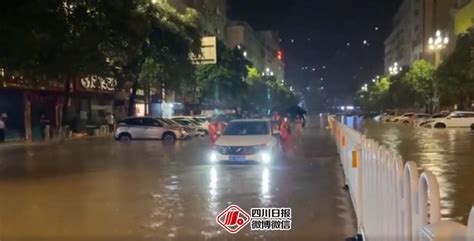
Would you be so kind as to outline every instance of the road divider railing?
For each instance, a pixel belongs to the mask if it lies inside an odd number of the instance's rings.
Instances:
[[[401,156],[375,141],[367,138],[362,134],[338,121],[333,115],[328,117],[329,128],[335,140],[343,169],[345,178],[345,188],[349,190],[357,218],[359,231],[364,240],[373,241],[385,240],[390,241],[398,240],[403,241],[426,241],[430,240],[443,241],[474,241],[474,208],[472,208],[469,216],[468,227],[457,222],[446,220],[441,220],[440,208],[440,195],[438,183],[436,176],[428,171],[419,172],[417,165],[413,161],[404,162]]]

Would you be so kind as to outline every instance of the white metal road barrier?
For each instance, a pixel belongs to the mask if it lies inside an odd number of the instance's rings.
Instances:
[[[427,170],[419,175],[417,165],[411,161],[404,163],[402,157],[373,140],[367,138],[355,130],[337,121],[332,115],[328,119],[330,129],[335,139],[345,175],[345,182],[349,189],[357,218],[359,231],[366,241],[390,241],[394,240],[405,241],[426,241],[430,240],[443,241],[474,241],[474,208],[471,209],[468,226],[453,221],[441,220],[440,216],[440,196],[437,178]]]

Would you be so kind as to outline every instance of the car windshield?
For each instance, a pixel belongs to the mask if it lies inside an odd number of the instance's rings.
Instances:
[[[193,120],[200,123],[204,123],[207,121],[205,120],[207,119],[203,118],[194,117]]]
[[[268,122],[262,121],[239,121],[235,122],[231,122],[224,130],[223,135],[226,136],[239,136],[260,135],[268,135],[269,133],[269,127]]]
[[[171,123],[164,119],[159,118],[157,119],[156,119],[161,125],[166,126],[173,125],[173,123]]]
[[[175,119],[172,121],[174,121],[182,125],[193,125],[193,123],[187,120],[181,119]]]
[[[178,123],[171,121],[173,120],[165,119],[157,119],[160,121],[167,124],[168,125],[175,125]]]
[[[200,125],[200,122],[193,119],[185,119],[188,121],[196,125]]]

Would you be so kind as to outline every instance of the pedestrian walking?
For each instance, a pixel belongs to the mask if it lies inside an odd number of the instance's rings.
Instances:
[[[275,112],[273,115],[272,120],[272,130],[275,131],[279,131],[281,123],[280,122],[280,118],[281,118],[278,113],[279,112]]]
[[[43,114],[42,114],[40,118],[40,122],[41,126],[42,134],[44,140],[49,140],[50,136],[50,122],[48,118]]]
[[[113,132],[115,128],[115,122],[114,115],[111,113],[109,112],[107,113],[105,118],[109,129],[109,133],[113,133]]]
[[[5,141],[6,129],[6,125],[4,120],[3,117],[3,113],[1,117],[0,115],[0,143],[6,142]]]
[[[282,121],[280,128],[280,136],[282,149],[285,154],[290,153],[293,147],[293,143],[291,133],[291,129],[288,121],[285,117]]]
[[[218,122],[215,120],[213,120],[208,126],[209,144],[212,147],[217,140],[219,136],[219,129]]]
[[[294,136],[297,143],[300,143],[301,141],[302,136],[303,132],[303,122],[302,118],[298,115],[297,114],[295,121],[295,123]]]

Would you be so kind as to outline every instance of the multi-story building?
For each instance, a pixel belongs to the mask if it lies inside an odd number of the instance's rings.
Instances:
[[[226,31],[227,33],[227,42],[229,47],[232,48],[237,47],[242,48],[247,59],[250,60],[259,71],[264,71],[266,67],[265,58],[265,51],[262,43],[259,39],[256,33],[253,29],[248,23],[241,21],[229,21]]]
[[[386,72],[395,61],[404,66],[410,66],[415,60],[422,59],[433,60],[433,55],[427,51],[429,38],[434,36],[437,30],[439,30],[448,35],[451,39],[455,39],[453,12],[459,3],[467,0],[404,0],[396,14],[393,20],[393,27],[392,31],[385,42],[385,68]],[[451,41],[447,48],[443,53],[446,55],[450,53],[454,46],[454,41]]]
[[[227,34],[225,30],[227,22],[227,0],[169,0],[168,2],[180,12],[184,12],[186,8],[192,8],[196,10],[200,15],[201,19],[201,25],[204,31],[204,35],[208,35],[215,36],[219,39],[225,42],[226,38],[225,34]]]
[[[266,66],[270,71],[271,74],[273,72],[278,81],[284,80],[284,64],[280,47],[280,39],[278,31],[264,30],[266,31],[261,31],[257,33],[261,41],[262,41],[265,52],[265,61]],[[280,58],[278,57],[280,54]]]
[[[412,48],[411,41],[411,35],[412,35],[410,26],[411,24],[411,2],[407,0],[404,0],[398,11],[393,19],[393,29],[388,37],[385,42],[385,70],[388,71],[389,67],[396,63],[400,66],[410,66],[412,59],[411,53]]]
[[[256,32],[248,23],[241,21],[228,21],[226,16],[227,8],[227,0],[168,0],[171,6],[175,7],[180,12],[184,12],[186,8],[193,8],[201,15],[201,25],[204,30],[204,35],[215,36],[230,48],[239,47],[243,48],[244,53],[260,72],[276,76],[278,80],[284,80],[284,66],[282,61],[277,58],[280,47],[280,40],[277,32],[271,31],[264,31]]]
[[[278,59],[278,53],[280,50],[280,40],[277,32],[268,30],[257,32],[247,23],[242,21],[230,21],[227,27],[228,46],[231,48],[237,47],[242,48],[247,59],[249,59],[260,72],[276,77],[278,81],[284,80],[284,65],[282,59]]]

